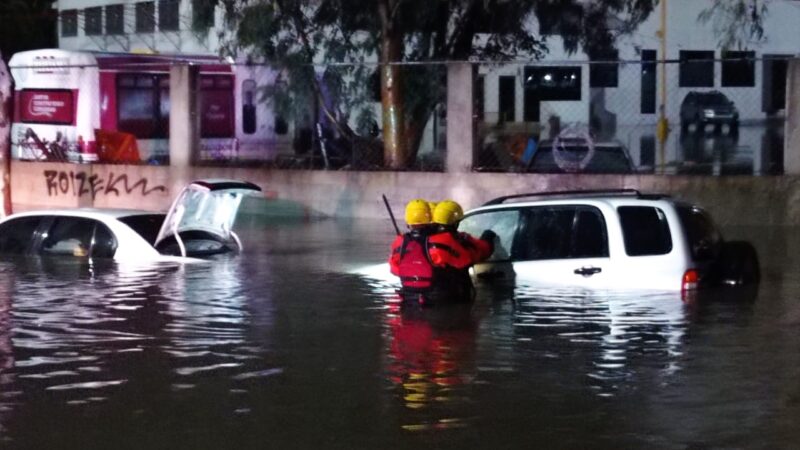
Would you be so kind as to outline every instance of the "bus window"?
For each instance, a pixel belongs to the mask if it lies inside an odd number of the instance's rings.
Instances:
[[[201,138],[229,138],[234,136],[233,103],[232,77],[227,75],[201,75],[200,80],[200,102],[199,106],[201,118],[200,122]]]
[[[118,127],[120,131],[128,132],[139,138],[145,139],[164,138],[168,137],[169,123],[169,80],[168,75],[138,74],[120,74],[117,79],[118,103]]]
[[[246,134],[254,134],[256,131],[256,115],[255,96],[256,84],[254,80],[248,79],[243,82],[242,87],[242,97],[243,101],[242,106],[242,120],[243,132]]]
[[[19,93],[19,98],[20,106],[19,111],[20,115],[17,119],[24,123],[37,124],[49,124],[70,125],[74,123],[74,110],[73,93],[68,90],[23,89]]]

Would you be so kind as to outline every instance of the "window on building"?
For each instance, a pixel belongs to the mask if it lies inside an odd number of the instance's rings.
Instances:
[[[135,14],[136,32],[141,33],[152,33],[155,29],[155,3],[151,1],[145,2],[136,3],[135,10]]]
[[[78,32],[78,11],[75,9],[61,11],[60,17],[61,15],[61,37],[68,37],[77,36]]]
[[[233,90],[233,77],[229,75],[202,75],[200,79],[200,94],[199,105],[201,138],[229,138],[234,136],[234,113]]]
[[[516,120],[515,112],[516,86],[516,76],[501,76],[499,79],[499,122],[515,122]]]
[[[103,33],[102,12],[102,7],[93,7],[84,9],[84,19],[85,17],[84,30],[86,35],[100,35]]]
[[[538,100],[545,101],[558,101],[581,100],[581,67],[569,66],[543,66],[541,67],[526,67],[524,71],[525,80],[524,83],[525,90],[535,92]]]
[[[105,26],[106,34],[111,35],[119,35],[124,34],[124,4],[117,4],[115,5],[109,5],[105,7]]]
[[[590,87],[596,87],[600,88],[607,87],[617,87],[618,85],[618,58],[618,52],[614,51],[592,57],[590,68]]]
[[[215,8],[218,0],[192,0],[192,26],[194,30],[203,31],[214,26],[214,18]]]
[[[680,51],[680,60],[679,87],[714,87],[714,51]]]
[[[257,128],[257,111],[255,102],[256,90],[256,84],[254,80],[249,79],[242,82],[242,122],[243,132],[249,135],[255,133]]]
[[[158,9],[158,20],[159,30],[164,31],[179,31],[179,8],[180,4],[179,0],[159,0]]]
[[[722,78],[721,82],[723,87],[755,87],[755,52],[751,51],[724,51],[722,54]]]
[[[130,133],[141,139],[168,138],[169,128],[169,76],[165,74],[120,74],[117,79],[118,125],[119,130]]]
[[[641,55],[641,85],[640,112],[643,114],[654,114],[656,111],[656,85],[657,77],[656,50],[642,50]]]

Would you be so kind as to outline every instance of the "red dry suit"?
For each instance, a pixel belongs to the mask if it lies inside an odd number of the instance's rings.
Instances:
[[[445,300],[452,301],[468,301],[472,299],[473,289],[468,269],[472,264],[485,260],[492,252],[491,241],[474,238],[465,233],[458,233],[452,229],[433,229],[427,228],[415,229],[410,232],[396,238],[392,245],[392,253],[389,260],[392,273],[400,277],[402,286],[401,294],[407,299],[411,297],[420,298],[420,294],[424,294],[429,304]]]
[[[450,267],[459,270],[464,270],[475,264],[486,260],[491,254],[493,250],[492,240],[486,239],[477,239],[466,233],[460,233],[451,227],[442,227],[442,229],[428,238],[428,249],[431,261],[435,267]]]

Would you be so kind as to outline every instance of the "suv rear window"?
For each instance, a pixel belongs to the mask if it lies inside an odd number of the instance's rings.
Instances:
[[[628,256],[642,256],[668,254],[672,249],[672,242],[668,223],[665,215],[661,209],[655,207],[635,206],[623,206],[617,208],[623,233],[625,249]]]
[[[710,217],[702,209],[686,206],[681,206],[677,208],[682,225],[686,233],[692,257],[697,261],[710,260],[716,258],[720,250],[722,239],[721,235],[714,224]]]

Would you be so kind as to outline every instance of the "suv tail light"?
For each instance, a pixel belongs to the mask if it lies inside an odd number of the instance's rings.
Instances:
[[[689,269],[683,274],[682,280],[681,291],[684,292],[698,288],[698,282],[699,278],[697,270],[693,269]]]

